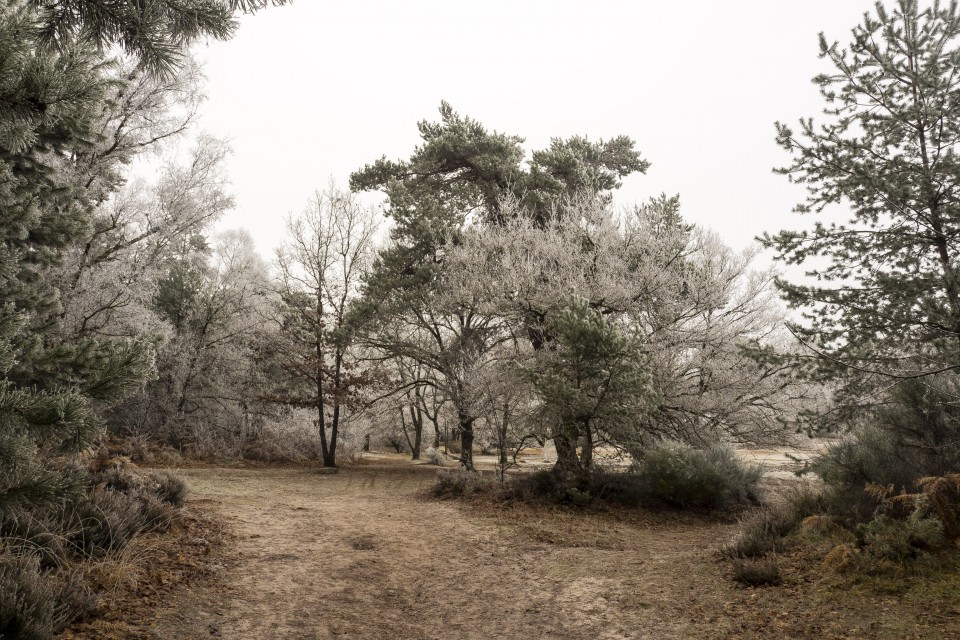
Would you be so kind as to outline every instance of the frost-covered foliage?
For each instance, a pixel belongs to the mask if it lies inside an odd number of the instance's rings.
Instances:
[[[501,207],[508,220],[501,225],[469,227],[448,244],[445,256],[446,269],[471,274],[472,299],[482,301],[481,309],[502,318],[513,336],[526,335],[528,341],[516,342],[514,360],[531,363],[546,360],[557,343],[550,324],[574,295],[611,323],[641,340],[656,402],[650,411],[639,411],[620,427],[614,440],[639,446],[648,439],[663,436],[707,445],[722,439],[753,443],[783,441],[785,425],[804,404],[816,398],[814,386],[797,383],[789,367],[766,355],[788,348],[781,326],[782,313],[772,289],[772,272],[751,269],[756,250],[734,253],[713,236],[681,221],[678,199],[662,198],[622,212],[586,194],[559,205],[547,222],[537,222],[515,203]],[[547,438],[559,435],[548,427]]]

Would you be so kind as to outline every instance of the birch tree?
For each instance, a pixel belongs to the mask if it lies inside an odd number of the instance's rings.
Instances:
[[[281,312],[275,319],[281,335],[279,346],[284,356],[278,364],[283,374],[282,383],[271,396],[274,400],[294,406],[312,408],[316,414],[316,423],[324,466],[336,467],[336,452],[342,426],[361,408],[357,394],[370,380],[373,371],[358,357],[352,327],[348,325],[348,313],[359,293],[363,278],[372,265],[378,224],[375,211],[358,203],[352,194],[338,190],[331,185],[314,199],[300,215],[290,217],[287,222],[287,237],[276,256]]]

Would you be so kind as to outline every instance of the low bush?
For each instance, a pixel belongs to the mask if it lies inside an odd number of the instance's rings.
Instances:
[[[51,637],[91,603],[86,589],[96,590],[100,586],[89,574],[92,567],[116,565],[127,566],[124,562],[116,563],[133,547],[129,545],[140,533],[166,530],[176,515],[175,507],[183,503],[188,489],[183,480],[171,472],[142,472],[127,461],[112,459],[106,454],[89,459],[89,469],[74,463],[60,463],[64,473],[76,479],[78,490],[55,505],[16,506],[0,511],[0,637],[14,640]]]
[[[505,497],[527,502],[558,502],[566,487],[565,479],[553,470],[543,470],[528,474],[516,476],[505,489]]]
[[[733,570],[735,580],[745,585],[756,586],[776,585],[781,583],[781,573],[778,561],[774,555],[760,558],[738,558],[733,560]]]
[[[442,452],[430,446],[426,451],[424,457],[426,461],[430,464],[441,467],[446,466],[448,461],[446,456]]]
[[[649,500],[649,496],[644,491],[644,486],[641,479],[637,474],[629,472],[620,472],[609,470],[598,470],[589,476],[587,491],[599,501],[608,504],[613,504],[630,507],[639,507]]]
[[[960,409],[954,399],[958,396],[955,380],[945,378],[938,380],[904,382],[896,389],[889,405],[871,412],[843,439],[832,445],[809,466],[823,480],[825,506],[828,512],[843,519],[851,527],[871,519],[880,502],[877,496],[863,490],[868,485],[891,487],[892,493],[911,492],[921,478],[933,476],[946,476],[960,470]]]
[[[101,557],[108,552],[120,549],[138,534],[151,528],[142,508],[142,502],[135,497],[119,491],[106,489],[92,492],[89,497],[73,504],[67,515],[68,524],[76,528],[67,538],[84,554],[94,557]]]
[[[723,555],[733,558],[757,558],[770,552],[782,550],[784,546],[784,538],[797,528],[801,523],[821,512],[822,508],[820,495],[807,486],[800,486],[787,491],[783,496],[783,503],[751,512],[741,518],[737,532],[734,537],[722,550]]]
[[[938,519],[921,515],[917,512],[906,519],[896,519],[882,514],[865,523],[860,524],[857,528],[858,534],[862,537],[864,550],[871,556],[880,559],[898,562],[914,558],[923,552],[942,548],[945,543],[943,525]]]
[[[489,491],[497,484],[492,479],[484,477],[480,473],[459,468],[455,470],[442,470],[437,473],[437,479],[431,489],[431,494],[436,497],[446,498],[467,496]]]
[[[563,504],[583,507],[595,502],[636,506],[640,504],[637,488],[636,478],[633,474],[600,470],[588,475],[568,474],[552,469],[516,476],[503,489],[503,494],[506,498],[535,503]]]
[[[184,479],[179,475],[169,472],[158,472],[151,475],[156,485],[155,492],[158,498],[163,502],[178,508],[183,505],[189,491],[188,486]]]
[[[634,470],[641,494],[648,503],[657,503],[674,508],[711,510],[728,508],[735,505],[756,502],[756,485],[763,472],[759,466],[742,462],[729,447],[717,446],[703,451],[679,442],[663,441],[648,448]]]
[[[774,507],[752,512],[740,520],[738,530],[734,537],[722,550],[723,555],[732,558],[755,558],[760,557],[770,552],[782,550],[785,536],[796,526],[797,522],[785,507]]]
[[[37,556],[30,555],[20,556],[4,551],[0,556],[0,638],[9,638],[13,640],[46,640],[62,630],[74,618],[92,607],[92,600],[85,591],[81,580],[77,575],[69,572],[44,570]]]
[[[677,442],[664,442],[648,448],[645,458],[626,471],[599,468],[588,474],[572,474],[553,469],[518,476],[505,491],[506,497],[531,502],[545,502],[583,506],[594,502],[632,507],[661,507],[707,511],[725,509],[755,501],[755,486],[762,473],[760,467],[742,462],[729,448],[719,447],[702,451]]]

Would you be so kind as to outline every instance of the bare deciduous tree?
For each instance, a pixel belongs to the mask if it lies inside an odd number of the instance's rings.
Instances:
[[[317,193],[315,198],[300,215],[288,218],[288,239],[277,253],[276,262],[279,272],[278,286],[282,303],[281,312],[275,319],[281,334],[280,347],[284,355],[279,365],[284,374],[282,387],[271,395],[274,400],[292,405],[314,408],[324,466],[335,466],[338,440],[341,428],[360,406],[357,393],[370,380],[371,370],[357,355],[348,318],[348,309],[360,292],[361,281],[373,261],[378,222],[375,211],[360,204],[351,193],[338,190],[331,184],[325,191]]]

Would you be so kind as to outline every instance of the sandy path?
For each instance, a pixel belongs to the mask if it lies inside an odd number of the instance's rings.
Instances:
[[[300,639],[355,638],[441,639],[504,638],[727,638],[732,622],[717,616],[731,598],[733,587],[722,579],[712,551],[729,532],[729,527],[691,519],[652,524],[606,520],[584,531],[581,519],[561,513],[517,523],[509,514],[471,514],[469,505],[420,499],[417,494],[434,477],[435,467],[381,464],[324,476],[307,469],[234,470],[200,469],[187,471],[196,504],[219,514],[236,533],[234,560],[225,574],[226,592],[185,592],[155,630],[158,638]]]

